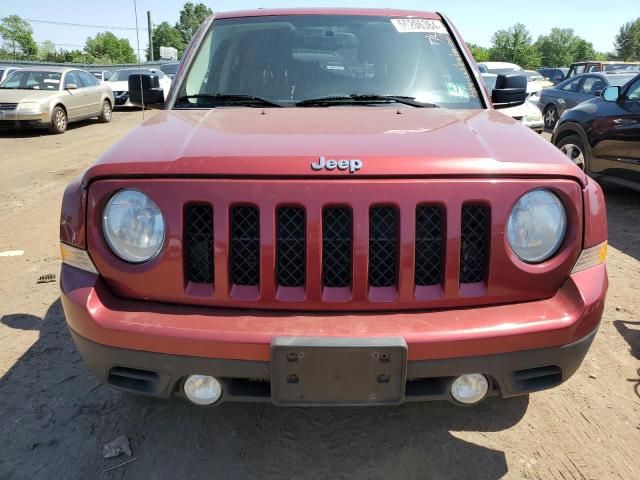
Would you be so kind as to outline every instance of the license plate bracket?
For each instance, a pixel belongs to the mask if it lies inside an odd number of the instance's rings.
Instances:
[[[358,338],[293,337],[276,337],[271,343],[271,392],[272,400],[276,405],[299,406],[344,405],[390,405],[402,403],[405,389],[407,358],[407,346],[403,337]]]

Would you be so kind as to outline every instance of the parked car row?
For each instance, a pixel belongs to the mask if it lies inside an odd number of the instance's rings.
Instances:
[[[113,108],[117,106],[133,106],[129,100],[129,77],[134,74],[149,73],[156,75],[166,97],[172,80],[159,69],[121,69],[112,74],[105,70],[87,71],[70,67],[31,67],[21,68],[0,66],[0,127],[23,127],[46,128],[52,133],[64,133],[69,123],[96,117],[103,122],[111,122]]]

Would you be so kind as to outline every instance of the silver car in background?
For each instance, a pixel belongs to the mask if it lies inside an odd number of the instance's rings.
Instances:
[[[92,75],[85,71],[73,68],[57,67],[29,67],[15,71],[0,84],[0,127],[24,127],[28,126],[48,128],[51,133],[64,133],[69,123],[94,117],[106,123],[111,121],[114,102],[113,94],[110,87],[102,84]]]

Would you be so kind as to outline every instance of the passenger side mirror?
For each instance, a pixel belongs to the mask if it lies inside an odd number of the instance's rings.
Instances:
[[[519,74],[501,74],[497,76],[495,86],[492,92],[492,102],[495,109],[500,109],[514,107],[522,105],[526,100],[527,77]]]
[[[67,90],[74,90],[78,88],[78,86],[77,85],[73,83],[70,83],[65,86],[66,91]]]
[[[605,101],[612,102],[616,102],[620,98],[621,88],[618,86],[609,86],[603,91],[602,96]]]
[[[129,98],[132,104],[138,106],[159,109],[163,108],[164,104],[164,92],[159,82],[159,75],[151,73],[138,74],[130,75],[128,80]]]

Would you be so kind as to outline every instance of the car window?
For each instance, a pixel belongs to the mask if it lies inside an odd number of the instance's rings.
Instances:
[[[84,86],[83,85],[79,76],[77,71],[70,71],[66,73],[64,83],[64,88],[67,89],[70,84],[75,84],[77,88],[81,88]]]
[[[564,91],[575,92],[577,92],[578,88],[578,84],[580,83],[581,79],[582,78],[576,78],[572,80],[559,85],[558,88]]]
[[[580,87],[580,93],[591,95],[595,96],[597,91],[602,91],[606,86],[605,82],[600,77],[591,76],[584,79],[584,81]]]
[[[640,100],[640,79],[636,81],[635,82],[635,83],[630,86],[627,92],[626,96],[627,100],[636,101]]]
[[[588,66],[587,72],[596,72],[600,71],[599,65],[596,64],[592,64]]]
[[[371,95],[405,96],[451,108],[481,108],[480,95],[454,41],[440,20],[379,17],[355,15],[287,15],[281,16],[236,18],[216,20],[204,39],[186,77],[178,97],[226,94],[258,96],[294,106],[296,102],[330,96]],[[180,107],[201,106],[208,102],[195,100],[181,103]]]
[[[99,85],[99,81],[92,75],[88,73],[80,71],[76,73],[80,78],[84,87],[88,87],[95,86]]]
[[[9,74],[7,78],[2,84],[2,88],[7,89],[20,89],[43,90],[59,90],[61,73],[55,72],[41,71],[18,70]]]

